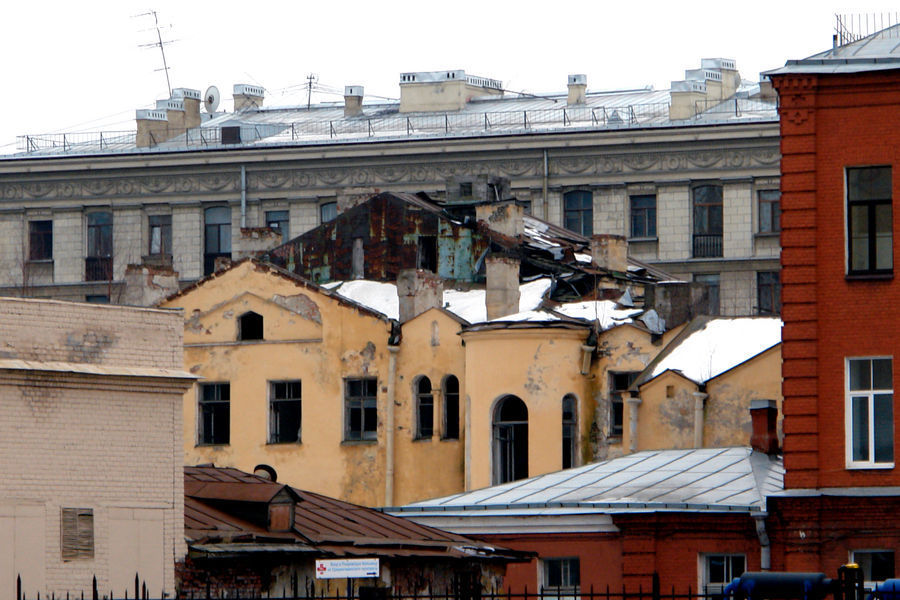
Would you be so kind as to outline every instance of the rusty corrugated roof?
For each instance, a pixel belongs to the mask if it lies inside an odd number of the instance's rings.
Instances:
[[[509,561],[524,558],[523,554],[488,545],[473,539],[416,523],[371,509],[291,487],[231,468],[201,466],[185,468],[185,533],[190,545],[209,553],[219,543],[224,551],[233,554],[244,542],[248,552],[264,551],[267,544],[274,544],[283,550],[284,544],[291,543],[308,547],[328,556],[353,556],[470,558],[478,556],[488,559]],[[267,515],[268,502],[285,494],[294,499],[294,520],[292,530],[286,532],[272,531],[246,517],[254,511],[246,507],[255,505],[258,514]]]

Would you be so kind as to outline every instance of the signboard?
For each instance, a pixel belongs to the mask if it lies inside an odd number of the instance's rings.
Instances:
[[[365,559],[346,559],[316,560],[316,579],[355,578],[379,577],[379,558],[367,558]]]

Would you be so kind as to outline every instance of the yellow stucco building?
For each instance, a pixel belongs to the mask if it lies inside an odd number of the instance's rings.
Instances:
[[[433,273],[409,272],[398,285],[359,281],[321,287],[270,265],[249,258],[211,276],[167,299],[162,306],[183,308],[185,316],[185,369],[203,378],[184,400],[184,447],[186,464],[211,463],[275,475],[280,481],[364,505],[399,505],[562,469],[631,451],[632,394],[627,391],[682,330],[681,326],[660,332],[645,310],[621,307],[608,300],[547,306],[544,297],[549,279],[515,286],[516,308],[488,321],[492,290],[445,291]],[[665,376],[645,380],[647,399],[640,409],[640,432],[637,450],[651,445],[683,447],[684,431],[666,426],[657,388],[666,390]],[[745,440],[743,421],[722,419],[720,434],[711,426],[701,444]],[[780,378],[775,358],[768,359],[751,378]]]

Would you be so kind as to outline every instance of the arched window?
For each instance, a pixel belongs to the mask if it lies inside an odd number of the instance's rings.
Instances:
[[[449,375],[444,379],[443,388],[444,392],[443,421],[444,426],[443,431],[443,439],[459,439],[459,425],[460,421],[459,400],[459,379],[453,375]]]
[[[577,408],[576,399],[573,395],[569,394],[562,399],[562,468],[570,468],[576,466],[577,454]]]
[[[500,484],[528,477],[528,419],[527,408],[524,402],[517,397],[509,395],[503,398],[498,402],[494,411],[493,422],[493,484]]]
[[[251,311],[241,315],[238,319],[238,333],[237,337],[238,341],[263,340],[263,316]]]
[[[432,392],[432,387],[429,378],[425,376],[421,376],[416,383],[416,439],[427,439],[433,437],[434,425],[434,398]]]

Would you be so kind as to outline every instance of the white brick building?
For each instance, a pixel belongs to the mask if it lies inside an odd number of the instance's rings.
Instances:
[[[90,594],[93,576],[97,577],[99,589],[133,596],[136,572],[154,596],[174,590],[174,563],[184,556],[181,399],[194,378],[181,370],[183,325],[181,312],[3,297],[0,301],[0,597],[15,597],[17,576],[27,597]]]

